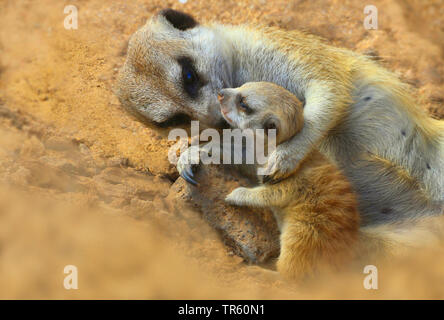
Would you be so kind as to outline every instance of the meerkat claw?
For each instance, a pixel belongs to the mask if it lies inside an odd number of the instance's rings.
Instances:
[[[182,171],[180,175],[181,175],[184,180],[191,184],[195,186],[199,185],[198,184],[192,177],[194,176],[191,169],[187,170]]]

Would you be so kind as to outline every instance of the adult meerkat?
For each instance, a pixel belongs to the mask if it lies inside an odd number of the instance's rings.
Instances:
[[[315,274],[322,269],[327,268],[337,269],[351,262],[359,236],[359,217],[356,196],[350,183],[344,175],[317,150],[312,150],[302,162],[298,170],[276,184],[266,184],[251,188],[238,187],[225,198],[228,203],[236,205],[268,208],[272,210],[277,220],[281,234],[280,238],[281,246],[280,255],[277,262],[277,271],[287,278],[297,278]],[[233,128],[276,130],[276,144],[279,145],[290,139],[302,130],[304,122],[302,104],[293,94],[275,84],[263,82],[245,84],[239,88],[222,90],[220,99],[222,115]]]
[[[421,108],[416,106],[406,87],[393,74],[366,57],[347,50],[329,46],[316,37],[297,31],[285,31],[275,28],[213,24],[199,25],[193,17],[167,8],[156,15],[131,37],[126,61],[120,73],[117,93],[123,106],[157,123],[165,123],[179,115],[186,115],[209,126],[219,127],[222,120],[216,93],[223,88],[238,87],[247,82],[266,81],[275,83],[288,90],[305,103],[303,128],[296,136],[281,144],[270,156],[265,170],[269,173],[264,179],[274,182],[294,172],[313,149],[317,148],[340,168],[351,182],[358,195],[359,205],[363,224],[379,224],[441,213],[444,201],[444,122],[430,118]],[[192,175],[191,164],[184,162],[182,156],[178,164],[179,173],[186,178]]]

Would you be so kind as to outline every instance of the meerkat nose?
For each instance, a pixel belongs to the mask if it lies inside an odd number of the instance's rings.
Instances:
[[[218,99],[220,103],[221,101],[221,103],[228,100],[230,96],[230,92],[229,89],[222,89],[218,91]]]

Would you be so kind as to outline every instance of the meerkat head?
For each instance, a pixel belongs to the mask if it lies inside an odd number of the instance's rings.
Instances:
[[[226,43],[214,28],[202,26],[190,15],[167,8],[151,18],[143,27],[133,34],[129,42],[127,58],[119,74],[116,94],[124,107],[158,124],[167,123],[171,120],[184,115],[189,118],[201,121],[204,125],[213,126],[218,126],[225,123],[220,113],[217,92],[223,88],[230,87],[232,81],[231,77],[232,71],[230,50],[226,47]]]
[[[276,129],[276,143],[279,144],[289,139],[301,130],[303,126],[303,110],[302,103],[291,93],[285,89],[272,83],[266,82],[249,82],[238,88],[228,89],[224,89],[219,92],[218,98],[220,102],[221,112],[228,123],[233,127],[244,129],[264,129],[266,134],[269,129]]]

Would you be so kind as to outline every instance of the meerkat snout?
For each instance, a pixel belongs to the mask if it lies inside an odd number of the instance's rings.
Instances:
[[[227,89],[223,89],[219,91],[217,95],[217,98],[219,102],[221,107],[221,111],[223,114],[227,111],[226,104],[226,99],[225,101],[226,96],[225,94]]]
[[[223,89],[218,92],[218,100],[220,104],[220,108],[222,115],[227,122],[232,126],[239,126],[238,120],[240,120],[238,115],[236,111],[237,102],[235,101],[237,96],[236,89]]]
[[[219,102],[223,102],[222,101],[224,97],[223,93],[220,91],[217,96]]]
[[[236,89],[228,88],[224,88],[226,89],[221,89],[218,93],[218,99],[220,103],[225,103],[232,98],[236,91]]]

